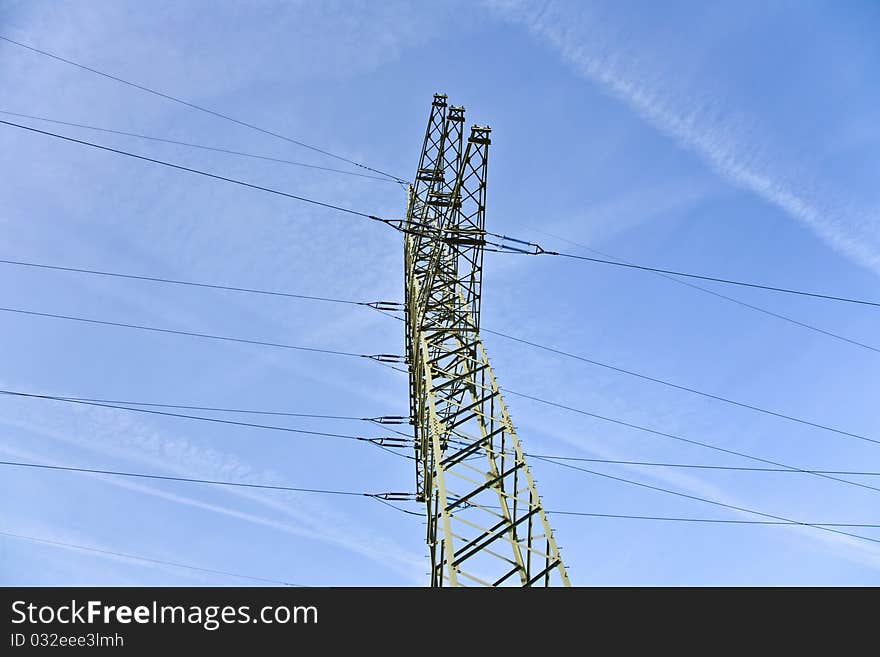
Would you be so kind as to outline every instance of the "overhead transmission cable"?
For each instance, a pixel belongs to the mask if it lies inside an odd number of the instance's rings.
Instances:
[[[65,272],[94,275],[159,283],[253,294],[360,306],[387,311],[402,310],[402,304],[396,302],[380,301],[361,301],[279,291],[184,280],[92,269],[63,266],[28,261],[5,259],[0,259],[0,264]]]
[[[578,360],[623,374],[677,389],[739,407],[805,425],[873,443],[880,443],[880,440],[804,419],[757,406],[668,381],[568,352],[481,326],[481,332],[488,333],[539,349]],[[548,405],[601,419],[609,419],[592,413],[571,407],[561,403],[500,387],[502,391]],[[401,317],[382,311],[380,312],[404,322]],[[640,428],[622,421],[609,420],[624,425]],[[404,370],[393,367],[391,368],[404,373],[408,373]]]
[[[0,34],[2,40],[50,58],[191,108],[283,140],[381,175],[402,184],[406,184],[406,180],[345,157],[225,114],[105,72],[10,38]],[[510,240],[539,248],[534,254],[559,256],[608,265],[631,268],[669,275],[693,278],[709,281],[831,300],[880,307],[880,302],[823,294],[691,273],[645,266],[631,263],[553,251],[544,249],[529,242],[503,236],[498,236],[505,240]],[[529,252],[501,243],[493,245],[502,250]],[[37,130],[26,126],[9,123],[21,128]],[[114,151],[136,157],[144,157],[120,151]],[[107,148],[85,142],[79,142],[101,148]],[[51,135],[64,139],[72,139],[59,135]],[[30,117],[43,120],[39,117]]]
[[[364,174],[288,160],[188,142],[105,128],[33,115],[0,110],[1,114],[90,130],[194,148],[310,168],[392,182],[397,182],[389,178]],[[697,285],[660,271],[654,273],[663,278],[744,307],[841,341],[880,353],[878,348],[825,329],[720,293],[716,291]],[[636,266],[632,262],[592,248],[567,238],[549,233],[544,233],[553,238],[566,242],[621,264]]]
[[[153,136],[73,122],[57,120],[33,115],[0,110],[0,114],[61,125],[151,141],[237,156],[329,172],[342,174],[361,178],[397,184],[396,180],[386,177],[362,173],[269,156],[238,151],[227,148],[210,146],[184,141]]]
[[[528,457],[540,458],[557,465],[556,461],[577,461],[632,465],[653,465],[659,467],[687,467],[726,470],[799,473],[818,477],[846,485],[880,492],[880,488],[859,482],[841,478],[835,475],[873,475],[880,476],[880,472],[876,473],[857,471],[823,470],[802,468],[773,460],[664,432],[584,411],[578,411],[590,416],[681,442],[775,467],[771,468],[750,468],[730,466],[707,466],[593,459],[558,455],[524,453]],[[316,415],[212,407],[111,400],[40,394],[0,389],[0,394],[35,399],[56,401],[138,412],[151,412],[129,406],[145,406],[180,409],[192,409],[212,411],[332,418],[368,421],[380,425],[406,423],[404,416],[390,416],[368,417]],[[371,438],[322,432],[304,431],[283,427],[161,411],[154,411],[150,414],[200,421],[220,423],[251,428],[284,431],[364,441],[385,448],[407,447],[411,445],[411,435],[388,427],[391,432],[405,438],[385,437]],[[507,390],[513,394],[521,394]]]
[[[705,503],[739,512],[746,513],[794,525],[814,528],[822,531],[834,533],[875,543],[880,543],[880,538],[874,538],[848,532],[819,524],[800,521],[780,515],[772,514],[695,495],[642,482],[592,470],[567,463],[559,463],[565,467],[598,477],[667,494]],[[540,460],[545,460],[540,457],[536,457]]]
[[[0,110],[0,114],[50,123],[170,144],[303,167],[391,182],[400,182],[398,179],[365,174],[262,155],[242,152],[230,149],[112,129],[28,114]],[[697,276],[688,273],[654,270],[653,272],[664,278],[739,305],[841,341],[865,348],[880,353],[880,349],[793,318],[679,279],[674,276]],[[594,253],[605,258],[593,260],[607,264],[617,264],[641,268],[641,266],[558,235],[546,233],[550,237],[566,242]],[[752,284],[709,277],[703,277],[707,280],[740,285],[756,286]],[[801,294],[801,291],[787,290],[761,285],[760,288]],[[560,254],[570,257],[581,257],[571,254]],[[844,299],[820,295],[824,298]],[[503,245],[499,245],[501,249],[510,250]],[[803,293],[814,297],[813,293]],[[553,251],[547,253],[556,255]]]
[[[568,253],[562,253],[548,252],[548,255],[555,255],[572,259],[640,270],[650,272],[727,284],[808,297],[876,307],[880,307],[880,302],[875,301],[806,291],[737,280],[646,266]]]
[[[730,466],[710,464],[677,463],[613,459],[608,459],[527,453],[526,456],[537,458],[543,458],[548,460],[581,462],[648,467],[710,470],[723,471],[771,473],[806,474],[824,474],[880,477],[880,472],[876,471],[852,470],[824,470],[813,468],[800,469],[788,467],[764,467]]]
[[[684,438],[661,432],[651,432],[664,437],[669,437],[690,444],[741,457],[757,462],[775,465],[778,468],[746,468],[731,466],[717,466],[717,470],[775,472],[795,473],[814,476],[831,481],[880,493],[880,487],[874,486],[857,481],[841,478],[833,475],[840,474],[854,476],[868,473],[853,471],[841,471],[833,472],[802,468],[784,463],[761,458],[745,453],[718,447],[714,445]],[[586,462],[625,465],[636,465],[676,467],[702,467],[673,464],[618,460],[585,458],[548,454],[536,454],[524,451],[523,456],[531,458],[541,459],[553,465],[564,466],[568,461],[577,462]],[[450,444],[456,445],[461,449],[468,447],[468,442],[459,440],[451,440]],[[515,459],[518,455],[508,450],[500,450],[499,454],[505,455]],[[465,460],[480,460],[480,456],[474,456]],[[623,422],[619,423],[628,426],[635,426]]]
[[[224,336],[135,324],[116,322],[51,313],[32,311],[24,309],[0,307],[0,312],[6,312],[99,325],[140,330],[261,346],[300,350],[319,353],[369,359],[383,363],[402,363],[401,357],[393,354],[365,354],[320,348]],[[484,332],[490,333],[537,348],[575,359],[631,376],[757,412],[804,425],[872,443],[880,443],[877,439],[841,429],[732,399],[636,372],[512,336],[508,334],[483,327]],[[507,390],[512,394],[550,405],[565,408],[565,404],[541,399],[527,394]]]
[[[15,467],[85,474],[92,474],[138,478],[229,487],[244,487],[289,492],[310,493],[372,498],[382,502],[400,502],[415,501],[412,493],[371,493],[334,489],[322,489],[228,481],[121,471],[14,461],[0,461],[0,466]],[[828,527],[859,528],[880,528],[880,523],[849,523],[803,522],[719,503],[723,506],[739,511],[773,518],[773,521],[764,521],[725,519],[675,518],[651,516],[604,514],[565,510],[548,510],[548,513],[562,515],[657,520],[674,520],[686,522],[703,522],[741,524],[796,525],[820,528]],[[647,486],[655,489],[715,504],[712,500],[690,496],[679,492]],[[415,515],[422,514],[395,507],[396,510]],[[624,482],[648,486],[638,482],[612,477]],[[851,534],[855,538],[872,541],[879,540]]]
[[[879,353],[880,349],[870,345],[791,317],[741,300],[721,293],[709,288],[666,274],[653,272],[656,276],[743,307],[812,331],[824,336]],[[558,240],[562,241],[600,256],[629,264],[631,263],[619,257],[558,235],[544,231],[536,231]]]
[[[543,398],[501,387],[500,389],[508,394],[531,400],[546,405],[610,423],[647,433],[653,435],[746,459],[751,461],[774,466],[797,472],[835,481],[847,485],[876,490],[873,486],[840,478],[831,474],[802,468],[777,461],[760,457],[744,452],[727,448],[675,434],[654,429],[644,426],[592,412]],[[534,456],[539,459],[541,455],[533,455],[528,452],[527,456]],[[555,458],[545,454],[545,458]]]
[[[546,513],[556,516],[568,516],[588,518],[636,520],[685,523],[708,524],[714,524],[738,526],[795,526],[799,523],[769,520],[752,520],[673,516],[645,515],[610,513],[548,509]],[[880,528],[880,523],[834,523],[813,522],[809,524],[827,527],[856,528]],[[385,503],[399,511],[424,517],[424,513],[416,513]]]
[[[683,277],[725,284],[833,301],[863,305],[876,307],[880,307],[880,301],[876,301],[807,291],[783,287],[687,272],[653,267],[617,260],[608,259],[555,251],[547,249],[536,243],[501,235],[493,234],[503,240],[499,242],[486,241],[486,244],[496,247],[490,251],[540,256],[557,256],[582,261],[672,276]],[[527,248],[505,244],[504,241],[514,242]]]
[[[397,499],[401,501],[402,493],[375,493],[336,489],[329,489],[253,483],[153,474],[90,468],[67,466],[39,463],[0,460],[0,466],[91,474],[170,481],[176,482],[202,484],[225,487],[237,487],[303,493],[386,499]]]
[[[5,312],[45,318],[58,319],[119,328],[123,328],[223,341],[309,352],[348,357],[361,358],[382,362],[401,362],[401,357],[393,354],[367,354],[331,349],[256,340],[173,329],[137,324],[124,323],[52,313],[47,313],[17,308],[0,307],[0,312]]]
[[[548,510],[548,513],[554,515],[573,516],[597,518],[660,521],[669,522],[744,525],[791,526],[801,524],[796,522],[765,520],[724,519],[689,517],[677,517],[650,515],[618,514],[574,511]],[[880,524],[870,523],[826,523],[810,522],[809,526],[826,527],[855,528],[880,528]]]
[[[641,379],[732,405],[800,424],[873,443],[880,443],[877,439],[758,406],[703,391],[689,386],[685,386],[575,354],[537,343],[484,327],[483,331],[523,344]],[[7,312],[47,318],[67,320],[114,327],[134,329],[255,345],[291,349],[361,358],[366,358],[385,363],[402,362],[400,356],[389,354],[365,354],[263,341],[148,326],[26,310],[22,309],[0,307],[0,312]],[[565,405],[540,399],[510,390],[512,394],[560,407]]]
[[[789,414],[771,410],[662,379],[552,347],[489,328],[482,327],[483,331],[509,340],[630,376],[764,414],[843,435],[875,443],[880,441],[869,437],[793,416]],[[47,264],[4,259],[0,259],[0,264],[5,264],[132,279],[163,283],[219,289],[303,299],[325,301],[366,306],[380,311],[397,310],[401,305],[397,302],[382,301],[362,302],[256,289],[196,282],[79,268],[57,266]],[[290,345],[203,334],[112,322],[0,307],[0,311],[11,312],[145,330],[155,331],[268,346],[297,348]],[[368,355],[338,352],[342,355],[373,357]],[[402,321],[400,317],[384,312],[382,313]]]
[[[83,140],[0,119],[0,124],[21,129],[66,141],[160,165],[260,191],[331,209],[383,223],[388,223],[390,221],[368,213],[282,191],[233,178],[178,164]]]
[[[702,390],[613,365],[514,336],[506,333],[481,327],[482,331],[516,342],[623,374],[728,404],[778,418],[872,443],[880,444],[880,440],[827,425],[811,421],[791,415],[719,395],[713,394]],[[529,397],[523,394],[512,393],[520,396]]]
[[[407,182],[398,177],[354,160],[279,133],[233,117],[229,115],[134,82],[83,64],[39,48],[34,47],[6,36],[0,35],[0,39],[9,43],[26,49],[30,51],[78,68],[139,90],[236,124],[285,141],[377,174],[384,176],[402,184]]]
[[[873,442],[880,442],[876,440],[816,423],[798,419],[792,416],[710,394],[699,391],[695,389],[665,381],[606,364],[590,359],[509,335],[501,332],[484,329],[488,332],[535,347],[627,374],[690,392],[745,408],[841,434]],[[276,193],[293,198],[354,214],[385,223],[395,227],[400,222],[380,218],[366,213],[329,204],[271,189],[253,185],[225,177],[171,164],[161,161],[90,143],[16,124],[4,121],[0,121],[2,123],[63,139],[143,159],[161,164],[167,164],[172,167],[201,174],[268,192]],[[531,245],[539,249],[537,245],[501,235],[500,238]],[[675,275],[679,273],[665,270],[652,270],[661,273]],[[511,250],[523,253],[529,252],[515,247],[506,247]],[[76,319],[80,321],[88,321],[81,318],[59,317],[67,319]],[[217,339],[229,339],[216,336],[198,336],[202,337],[213,337]],[[32,312],[28,314],[51,316],[51,315]],[[542,249],[542,253],[554,254],[556,252],[548,252]],[[13,312],[29,312],[4,309]],[[128,328],[144,328],[129,325]],[[810,293],[804,293],[813,296],[817,296]],[[865,302],[873,305],[873,302]],[[106,323],[96,321],[94,323]],[[269,346],[281,346],[276,344]],[[842,298],[838,300],[847,300]]]
[[[236,407],[225,407],[201,405],[190,405],[96,398],[61,396],[48,396],[54,399],[81,402],[89,402],[119,405],[178,409],[237,414],[290,417],[368,422],[376,424],[407,424],[408,418],[397,415],[367,416],[326,414],[269,410],[248,409]]]
[[[38,537],[4,531],[0,531],[0,536],[82,551],[147,563],[155,565],[160,565],[204,573],[263,583],[293,587],[302,587],[303,585],[275,579],[192,565],[179,562],[160,559],[111,550],[76,544],[42,537]]]
[[[484,327],[483,331],[509,340],[630,376],[757,412],[870,442],[880,442],[871,438],[761,407],[662,379],[528,340],[503,332]],[[0,259],[0,264],[39,268],[171,284],[236,291],[250,293],[366,306],[381,311],[393,311],[401,308],[398,302],[383,301],[365,302],[257,289],[180,280],[82,268],[66,267],[47,264],[6,259]],[[227,340],[240,341],[240,339],[161,329],[78,318],[58,316],[63,319],[69,319],[151,330]],[[56,315],[13,309],[0,308],[0,311],[17,312],[52,317]],[[246,340],[246,342],[274,346],[282,346],[277,344]],[[400,317],[384,312],[382,313],[401,321]]]
[[[670,275],[687,277],[727,284],[736,285],[829,300],[880,307],[880,302],[804,291],[761,284],[651,267],[610,260],[546,250],[537,244],[495,233],[486,232],[485,235],[500,238],[502,242],[485,241],[485,243],[496,248],[491,250],[532,255],[544,255],[559,256]],[[74,143],[126,156],[253,189],[293,199],[365,218],[385,224],[401,232],[411,232],[416,229],[402,220],[385,219],[369,213],[309,198],[225,176],[118,149],[4,120],[0,120],[0,124],[25,130]],[[529,246],[530,250],[508,245],[503,241],[510,241]]]
[[[367,354],[233,337],[111,321],[35,311],[17,308],[0,307],[0,312],[5,312],[120,328],[124,328],[247,344],[369,359],[387,364],[404,362],[399,355],[389,354]],[[880,440],[841,429],[732,399],[636,372],[540,344],[484,327],[483,331],[540,349],[578,360],[624,374],[757,412],[800,424],[873,443],[880,444]],[[509,391],[513,394],[560,407],[565,405],[540,399],[525,394]]]
[[[190,405],[96,398],[78,397],[42,394],[40,398],[59,401],[78,402],[88,404],[102,404],[111,407],[144,407],[226,413],[234,414],[338,420],[366,422],[381,426],[386,430],[409,438],[410,434],[391,428],[387,425],[399,425],[408,423],[408,417],[396,415],[355,416],[311,413],[237,408],[200,405]],[[12,395],[20,391],[6,391],[0,393]],[[187,416],[187,419],[200,419],[195,416]],[[249,425],[255,428],[263,428],[258,425]],[[207,418],[211,422],[217,418]],[[134,411],[138,409],[124,409]]]
[[[381,447],[393,446],[398,447],[411,444],[407,440],[397,437],[372,437],[302,429],[277,425],[271,425],[220,418],[202,416],[143,408],[135,408],[118,404],[104,403],[60,396],[47,395],[0,389],[0,394],[15,397],[54,401],[71,404],[112,409],[151,415],[169,417],[227,425],[283,432],[315,437],[343,439],[374,444]]]
[[[859,482],[840,478],[835,474],[852,475],[865,474],[854,471],[838,472],[807,469],[760,457],[744,452],[730,449],[651,428],[577,408],[569,405],[513,390],[505,387],[498,387],[501,391],[546,405],[647,433],[651,435],[662,437],[711,450],[739,457],[763,464],[776,466],[783,471],[810,475],[851,486],[880,492],[880,488]],[[556,465],[565,465],[562,463],[556,463],[554,459],[561,461],[579,459],[574,458],[543,454],[534,454],[527,452],[523,456],[541,458]],[[402,373],[407,374],[406,370],[388,365],[393,369]]]

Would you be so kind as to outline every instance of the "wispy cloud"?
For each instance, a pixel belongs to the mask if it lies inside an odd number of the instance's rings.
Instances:
[[[553,48],[583,76],[626,104],[643,119],[684,147],[695,153],[722,178],[739,187],[748,190],[806,225],[840,253],[861,265],[880,274],[880,220],[876,213],[863,213],[838,196],[821,192],[808,180],[796,180],[771,157],[762,152],[749,137],[749,118],[721,106],[714,97],[694,91],[685,94],[670,91],[676,72],[649,68],[632,53],[627,52],[619,45],[617,32],[592,15],[580,2],[572,9],[547,2],[542,8],[516,0],[491,0],[487,3],[507,20],[525,26],[533,35]]]
[[[9,210],[0,220],[8,234],[6,250],[65,263],[82,263],[128,271],[152,271],[189,279],[249,281],[250,286],[368,300],[399,297],[399,244],[375,226],[222,186],[204,186],[196,179],[78,151],[38,163],[51,142],[27,140],[7,131],[5,137],[31,154],[33,169],[53,179],[52,187],[80,189],[81,195],[45,190],[37,203],[30,191],[44,187],[37,179],[5,188]],[[316,103],[302,101],[311,83],[353,79],[397,60],[406,49],[442,35],[442,24],[457,15],[450,6],[428,11],[405,2],[315,5],[266,2],[246,15],[236,10],[215,12],[205,24],[203,6],[180,7],[172,2],[159,11],[128,2],[108,11],[45,5],[22,7],[11,16],[7,32],[23,41],[253,121],[359,159],[383,160],[383,154],[359,152],[361,140],[347,137],[331,119],[326,132],[312,118]],[[56,279],[73,287],[78,315],[120,318],[156,325],[369,352],[393,351],[402,334],[395,322],[346,306],[281,303],[235,295],[189,297],[171,288],[124,286],[97,279]],[[230,443],[224,449],[200,431],[162,431],[160,423],[106,410],[30,408],[11,403],[4,417],[9,449],[26,445],[18,436],[25,432],[34,439],[36,461],[126,463],[140,470],[172,472],[206,478],[283,484],[286,476],[265,466],[260,454]],[[266,407],[301,402],[300,408],[366,414],[395,413],[401,404],[387,371],[364,360],[320,360],[305,354],[181,340],[180,353],[186,358],[200,348],[217,349],[217,359],[188,369],[178,378],[171,367],[162,369],[163,390],[139,394],[200,400],[285,389],[282,401],[266,399]],[[107,484],[143,493],[145,506],[161,500],[224,517],[229,524],[245,523],[309,539],[308,551],[327,552],[328,545],[373,563],[378,574],[414,584],[423,583],[424,559],[389,535],[388,526],[401,526],[396,513],[369,501],[353,500],[351,511],[322,497],[243,490],[190,491],[172,496],[164,487],[113,479]],[[124,128],[133,124],[163,134],[290,155],[292,149],[113,83],[7,45],[0,75],[16,88],[15,108],[38,109],[52,105],[58,115]],[[404,202],[397,188],[332,178],[162,148],[157,155],[287,190],[381,213]],[[72,394],[108,395],[107,381],[82,371],[68,384],[56,361],[47,363],[49,379]],[[135,398],[153,377],[144,368],[113,395]],[[367,473],[382,490],[393,489],[400,473],[381,464]],[[150,334],[94,332],[95,340],[141,342]],[[35,363],[9,387],[26,388],[40,378]],[[94,204],[125,197],[124,211],[98,212]],[[315,459],[314,478],[345,474]],[[36,303],[59,311],[59,299],[46,293]],[[106,368],[135,367],[137,348],[128,364],[107,361]],[[153,154],[153,146],[125,143],[127,149]],[[123,60],[106,54],[115,48],[127,54]],[[292,458],[291,471],[306,459]],[[40,209],[45,224],[33,219]],[[304,442],[302,454],[314,454]]]
[[[700,477],[660,468],[632,465],[623,467],[632,474],[614,473],[615,475],[715,501],[732,507],[751,508],[765,513],[776,514],[796,520],[811,521],[808,517],[801,517],[801,512],[782,512],[775,509],[757,508],[751,503],[731,494],[721,486],[707,481]],[[839,533],[828,532],[806,526],[790,525],[778,528],[797,539],[799,545],[808,540],[835,556],[880,571],[880,547],[873,543]],[[556,427],[525,424],[534,432],[540,432],[554,440],[571,446],[593,458],[610,459],[627,459],[628,455],[609,445],[607,440],[597,438],[579,427],[575,433]],[[721,517],[732,514],[747,520],[762,520],[766,518],[750,513],[733,509],[724,509],[705,503],[706,517]],[[585,464],[587,470],[606,471],[601,466]],[[859,530],[844,528],[840,531],[858,534]],[[545,468],[547,464],[538,461],[538,467]],[[664,493],[657,492],[658,497]]]
[[[67,413],[43,412],[33,415],[25,410],[6,414],[4,424],[80,449],[188,476],[280,485],[284,483],[271,471],[258,471],[233,454],[200,445],[197,441],[178,436],[170,438],[120,411],[83,408]],[[248,501],[274,512],[272,517],[240,510],[237,506],[205,501],[193,496],[170,493],[157,487],[111,477],[109,484],[194,508],[306,538],[332,544],[377,562],[413,583],[421,583],[422,560],[419,555],[411,554],[388,538],[376,535],[340,509],[303,495],[282,493],[271,494],[245,489],[228,489],[223,491],[234,500]],[[69,465],[31,451],[24,451],[11,442],[0,446],[3,451],[38,462],[59,465]]]
[[[608,466],[581,464],[586,468],[643,483],[717,501],[723,504],[758,510],[809,521],[808,512],[793,511],[785,512],[772,508],[763,508],[730,493],[723,487],[694,476],[661,469],[636,466],[624,466],[620,469],[608,470]],[[772,527],[780,538],[787,537],[797,549],[819,550],[835,560],[846,561],[876,571],[880,570],[880,549],[876,544],[848,536],[799,525]],[[607,440],[599,440],[580,430],[576,433],[543,427],[545,434],[555,441],[566,443],[591,458],[620,459],[628,456],[607,444]],[[693,516],[757,520],[767,519],[743,511],[727,510],[694,502]],[[537,460],[532,464],[546,478],[552,473],[554,477],[567,473],[575,477],[584,476],[586,485],[592,479],[601,485],[602,478],[564,468],[557,468]],[[627,507],[603,507],[584,508],[559,506],[564,510],[628,513]],[[626,547],[614,558],[601,567],[610,572],[621,566],[620,561],[629,558]],[[656,498],[660,509],[673,498],[660,492],[649,493]],[[593,579],[579,583],[586,584],[602,581],[602,570],[592,572]],[[630,492],[639,490],[622,482],[604,483],[625,489],[631,488]],[[860,530],[844,528],[840,531],[858,534]],[[750,532],[750,527],[741,527],[734,531]],[[682,527],[683,532],[690,531]]]

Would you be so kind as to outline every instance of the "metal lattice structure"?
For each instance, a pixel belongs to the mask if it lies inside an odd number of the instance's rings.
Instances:
[[[436,94],[433,101],[417,173],[409,191],[405,235],[406,352],[410,378],[410,411],[415,435],[416,495],[427,507],[427,542],[431,558],[431,586],[569,585],[568,576],[521,447],[479,335],[483,253],[485,238],[486,183],[490,127],[473,126],[464,140],[464,107],[447,106],[446,95]]]

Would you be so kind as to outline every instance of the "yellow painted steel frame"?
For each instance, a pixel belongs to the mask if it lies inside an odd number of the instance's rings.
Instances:
[[[415,430],[416,492],[427,508],[427,540],[431,561],[431,586],[569,585],[569,579],[535,485],[479,335],[479,321],[489,128],[474,126],[462,151],[463,108],[447,108],[445,95],[434,99],[416,181],[409,193],[405,241],[407,349],[410,376],[411,418]]]

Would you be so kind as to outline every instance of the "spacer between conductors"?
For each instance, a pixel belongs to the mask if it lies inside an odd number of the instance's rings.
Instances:
[[[409,419],[407,416],[392,416],[382,416],[362,418],[360,419],[380,424],[404,424],[408,423]]]
[[[393,311],[403,310],[403,304],[399,302],[385,301],[380,300],[366,303],[362,304],[376,310]]]
[[[403,357],[398,355],[390,354],[365,354],[361,356],[367,358],[380,362],[404,364],[405,362]]]
[[[376,445],[390,447],[407,447],[410,445],[410,441],[406,438],[402,437],[380,437],[376,438],[366,438],[367,441]]]
[[[390,501],[411,501],[414,499],[414,495],[410,493],[392,492],[388,492],[384,493],[379,493],[367,494],[368,496]]]

